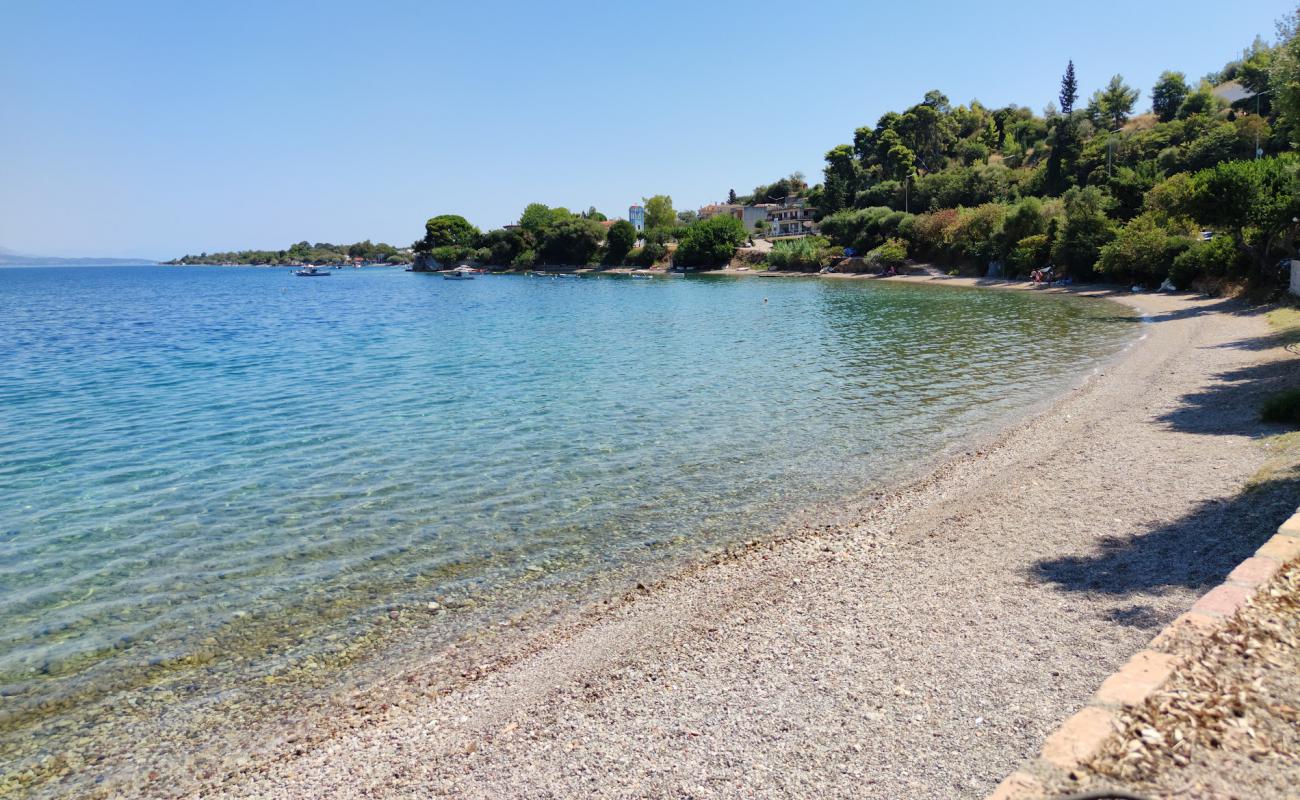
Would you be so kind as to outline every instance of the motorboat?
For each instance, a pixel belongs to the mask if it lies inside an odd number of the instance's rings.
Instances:
[[[330,276],[330,272],[321,270],[321,269],[315,266],[306,266],[292,273],[296,276],[303,277],[326,277]]]
[[[471,280],[475,277],[473,269],[465,266],[461,266],[449,271],[442,272],[442,277],[446,280]]]

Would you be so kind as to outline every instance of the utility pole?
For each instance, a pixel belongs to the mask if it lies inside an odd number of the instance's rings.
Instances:
[[[1123,128],[1116,128],[1109,133],[1107,141],[1107,178],[1111,177],[1113,160],[1114,134],[1119,133]]]
[[[1260,147],[1258,123],[1256,126],[1255,145],[1255,159],[1258,160],[1262,154],[1262,150]],[[1272,90],[1266,90],[1256,94],[1256,114],[1257,118],[1260,118],[1260,97],[1264,94],[1270,93]]]

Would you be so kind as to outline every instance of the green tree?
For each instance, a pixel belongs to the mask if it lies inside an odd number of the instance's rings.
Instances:
[[[833,213],[851,205],[857,190],[858,177],[857,172],[858,167],[853,149],[850,145],[840,144],[825,154],[826,166],[824,172],[824,197],[820,210],[825,213]]]
[[[1243,254],[1249,257],[1261,272],[1277,251],[1284,251],[1296,237],[1297,227],[1296,219],[1300,217],[1300,162],[1293,156],[1224,162],[1194,174],[1190,201],[1192,216],[1201,222],[1228,232]]]
[[[1178,119],[1185,119],[1202,114],[1214,114],[1227,104],[1212,93],[1212,85],[1203,81],[1196,91],[1188,94],[1178,109],[1177,115]]]
[[[581,266],[589,264],[599,249],[602,242],[604,228],[599,222],[570,215],[567,219],[554,222],[545,228],[536,253],[543,263],[556,265]]]
[[[636,228],[628,220],[618,220],[609,228],[606,243],[606,263],[611,264],[621,264],[631,250],[637,237]]]
[[[534,236],[538,236],[545,227],[551,224],[553,217],[552,211],[547,205],[540,203],[530,203],[520,217],[519,224],[522,230]]]
[[[1279,22],[1278,29],[1280,40],[1270,66],[1269,79],[1273,103],[1278,114],[1280,126],[1286,131],[1293,146],[1300,148],[1300,7]]]
[[[730,189],[728,195],[728,203],[733,205],[737,203],[737,197],[736,193],[734,189]]]
[[[1168,122],[1174,119],[1190,90],[1184,73],[1175,71],[1165,71],[1160,76],[1151,92],[1152,110],[1161,122]]]
[[[1114,239],[1103,246],[1099,251],[1098,271],[1114,279],[1143,282],[1153,286],[1168,277],[1178,255],[1191,246],[1191,239],[1162,227],[1154,215],[1144,214],[1133,219],[1119,229]]]
[[[1059,96],[1060,110],[1063,115],[1068,116],[1073,112],[1074,104],[1078,97],[1078,87],[1072,59],[1068,61],[1067,68],[1062,78]]]
[[[1106,125],[1113,129],[1121,127],[1127,120],[1141,93],[1124,83],[1123,76],[1117,74],[1111,78],[1106,87],[1095,92],[1090,101],[1088,108],[1088,116],[1098,125]]]
[[[430,218],[425,225],[426,234],[419,244],[420,252],[430,252],[437,248],[453,247],[462,248],[471,248],[475,246],[480,235],[480,231],[463,217],[458,215],[447,214]]]
[[[671,196],[665,195],[656,195],[649,198],[643,198],[643,203],[645,210],[645,227],[650,229],[661,228],[672,228],[676,223],[676,214],[673,208]]]
[[[737,248],[749,237],[742,222],[731,215],[718,215],[691,225],[682,236],[674,256],[674,262],[683,266],[714,267],[726,264],[734,255]]]
[[[1113,202],[1102,190],[1094,186],[1072,188],[1064,194],[1064,219],[1052,249],[1053,262],[1078,275],[1090,272],[1096,263],[1101,248],[1114,237],[1114,224],[1106,214]]]
[[[1009,210],[1003,224],[1004,250],[1008,250],[1027,237],[1043,234],[1046,229],[1046,222],[1043,211],[1043,203],[1036,197],[1025,197]]]
[[[512,264],[517,257],[526,247],[522,237],[516,230],[496,229],[484,234],[479,243],[480,249],[486,250],[486,258],[477,258],[480,262],[498,266],[507,266]]]

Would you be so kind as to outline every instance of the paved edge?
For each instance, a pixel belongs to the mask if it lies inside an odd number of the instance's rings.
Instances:
[[[1039,800],[1046,797],[1046,786],[1055,779],[1064,777],[1097,754],[1106,740],[1122,727],[1118,716],[1124,708],[1140,704],[1162,686],[1181,662],[1180,657],[1164,651],[1174,641],[1194,646],[1206,640],[1254,597],[1255,593],[1277,573],[1284,564],[1300,557],[1300,514],[1299,510],[1280,526],[1277,533],[1248,558],[1231,571],[1224,581],[1197,600],[1190,609],[1165,627],[1146,648],[1138,652],[1118,671],[1105,680],[1086,706],[1068,719],[1046,739],[1038,757],[1024,764],[1000,783],[985,800]]]

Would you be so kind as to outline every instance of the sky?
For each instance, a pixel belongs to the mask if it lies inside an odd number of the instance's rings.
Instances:
[[[514,221],[530,201],[625,216],[629,205],[653,194],[670,194],[677,209],[698,207],[799,170],[817,182],[825,152],[889,110],[903,110],[937,88],[957,104],[976,99],[991,107],[1014,103],[1039,110],[1055,99],[1067,58],[1075,62],[1083,99],[1117,73],[1143,91],[1141,107],[1149,106],[1149,89],[1160,71],[1177,68],[1194,80],[1236,57],[1259,34],[1272,41],[1275,23],[1296,0],[1221,0],[968,3],[964,0],[634,3],[384,1],[361,2],[0,0],[0,248],[36,255],[169,258],[184,254],[248,248],[281,249],[298,240],[350,242],[368,238],[403,246],[420,237],[427,217],[458,212],[484,230]]]

